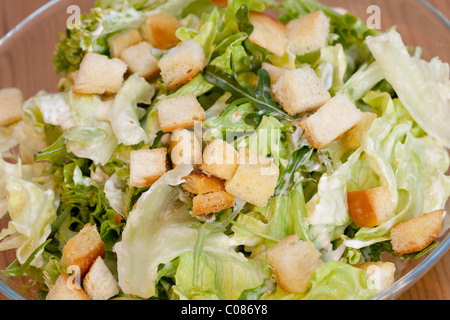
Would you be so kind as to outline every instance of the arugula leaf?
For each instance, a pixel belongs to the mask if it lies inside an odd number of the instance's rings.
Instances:
[[[302,167],[306,165],[309,160],[314,156],[315,151],[316,150],[308,146],[303,146],[292,153],[287,166],[283,174],[280,175],[277,187],[275,191],[275,195],[283,194],[286,190],[290,190],[296,186],[297,184],[308,180],[303,177],[302,172],[304,171]],[[296,172],[300,176],[296,177]]]
[[[205,79],[209,82],[232,94],[233,98],[237,99],[241,98],[245,98],[252,102],[259,111],[260,114],[289,120],[294,119],[285,112],[285,111],[276,104],[272,97],[270,89],[270,77],[267,71],[262,69],[258,71],[258,82],[257,89],[255,90],[241,86],[235,78],[213,66],[208,66],[204,72]]]

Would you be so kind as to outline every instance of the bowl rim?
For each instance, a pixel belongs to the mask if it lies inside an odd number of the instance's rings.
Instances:
[[[396,298],[412,286],[426,274],[446,253],[450,248],[450,231],[448,233],[441,243],[439,244],[425,256],[424,260],[404,275],[396,280],[390,287],[370,298],[369,300],[381,300],[388,299],[392,300]],[[52,7],[60,3],[65,0],[52,0],[34,11],[3,36],[0,40],[0,48],[11,38],[17,33],[23,29],[37,17]],[[441,21],[447,28],[450,32],[450,20],[440,11],[426,0],[416,0]],[[0,293],[4,294],[6,297],[12,300],[26,300],[23,296],[10,287],[2,278],[0,273]]]

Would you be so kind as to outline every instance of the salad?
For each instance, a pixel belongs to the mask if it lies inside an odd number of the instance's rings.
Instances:
[[[10,111],[0,114],[0,218],[8,219],[7,227],[0,231],[0,251],[16,249],[16,260],[1,272],[10,277],[30,276],[39,288],[38,299],[218,299],[222,300],[273,299],[369,299],[395,282],[395,259],[414,259],[433,249],[445,215],[444,208],[450,194],[449,159],[450,135],[450,92],[449,65],[436,57],[429,61],[421,59],[421,49],[405,45],[395,28],[382,32],[367,27],[361,20],[344,10],[327,7],[315,0],[237,0],[221,1],[199,0],[100,0],[88,14],[82,15],[79,28],[68,29],[57,44],[53,64],[61,76],[56,93],[40,92],[23,103],[19,89],[1,89],[1,101]]]

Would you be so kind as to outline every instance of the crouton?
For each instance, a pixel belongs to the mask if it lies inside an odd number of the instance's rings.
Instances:
[[[138,30],[134,29],[129,29],[131,30],[126,30],[118,33],[108,38],[108,44],[110,49],[110,53],[112,57],[119,58],[123,50],[129,47],[137,44],[143,40]]]
[[[272,91],[274,100],[279,103],[290,116],[316,110],[322,106],[331,98],[330,93],[326,90],[322,81],[318,77],[312,68],[308,67],[285,71],[272,87]]]
[[[128,66],[130,73],[138,75],[146,79],[152,78],[158,75],[160,72],[158,65],[158,60],[151,54],[151,50],[153,47],[150,43],[143,41],[123,50],[120,57]]]
[[[266,70],[269,74],[271,82],[271,86],[273,86],[279,79],[288,69],[280,67],[277,67],[273,65],[266,62],[263,62],[262,65],[262,69]]]
[[[326,147],[356,125],[362,119],[361,112],[347,96],[343,94],[337,94],[312,115],[299,124],[304,131],[305,136],[312,147],[318,149],[322,149]]]
[[[420,251],[424,249],[432,243],[436,239],[440,232],[443,219],[443,209],[423,214],[423,215],[398,224],[392,227],[390,235],[392,247],[394,251],[397,255],[401,255]]]
[[[366,190],[350,192],[347,193],[347,202],[349,213],[355,224],[359,227],[369,227],[369,228],[377,226],[388,220],[394,216],[394,204],[391,198],[391,194],[388,187],[384,186]]]
[[[24,101],[23,95],[20,89],[16,88],[6,88],[0,90],[0,126],[7,126],[17,122],[21,120],[23,115],[22,105]]]
[[[362,118],[360,122],[354,127],[345,133],[342,139],[343,146],[349,149],[353,150],[357,150],[361,145],[362,138],[365,133],[369,130],[372,125],[373,121],[377,118],[376,114],[369,112],[362,112]]]
[[[206,59],[204,49],[194,40],[189,40],[169,50],[170,51],[161,58],[159,62],[159,67],[161,71],[162,80],[168,89],[171,90],[180,86],[188,82],[192,79],[205,67]]]
[[[267,203],[270,197],[273,196],[277,183],[279,175],[279,167],[270,159],[260,155],[253,151],[248,149],[243,148],[239,150],[238,165],[231,179],[225,182],[225,187],[226,191],[241,199],[259,207],[264,207]]]
[[[233,146],[224,141],[225,140],[215,139],[207,145],[203,153],[202,162],[199,167],[199,169],[208,174],[219,178],[225,180],[231,179],[237,167],[238,163],[238,153]]]
[[[92,264],[98,256],[105,257],[105,244],[101,239],[96,226],[94,225],[86,224],[80,231],[79,233],[70,239],[68,241],[63,248],[62,252],[61,263],[65,268],[72,266],[78,266],[80,269],[80,276],[83,277],[89,269]]]
[[[289,50],[299,56],[319,50],[327,45],[330,29],[330,19],[321,11],[317,11],[290,21],[286,26],[286,31]]]
[[[176,31],[182,26],[180,22],[173,15],[166,13],[156,13],[148,16],[147,18],[141,26],[141,33],[144,39],[149,42],[155,47],[159,49],[164,50],[173,47],[181,41],[176,36]]]
[[[186,182],[181,185],[183,189],[193,194],[204,194],[214,192],[225,191],[224,181],[216,177],[212,176],[199,172],[191,172],[186,178]]]
[[[115,296],[119,293],[119,289],[118,284],[116,280],[110,270],[105,263],[103,259],[99,256],[92,265],[83,280],[83,286],[85,291],[89,296],[93,300],[107,300]]]
[[[112,94],[116,93],[121,89],[124,79],[124,75],[129,67],[123,61],[117,58],[109,59],[107,56],[91,52],[86,54],[74,79],[73,92],[77,94]]]
[[[193,93],[188,93],[186,95],[174,98],[165,99],[158,103],[158,120],[161,130],[165,133],[174,131],[180,129],[187,129],[193,127],[198,122],[206,121],[206,114],[204,110]]]
[[[284,24],[276,19],[270,16],[263,13],[257,12],[250,12],[249,17],[251,24],[255,27],[252,33],[249,37],[249,41],[250,41],[263,48],[280,57],[281,57],[285,54],[287,47],[287,43],[286,28]]]
[[[193,132],[185,129],[178,129],[173,132],[171,138],[171,144],[169,150],[170,155],[172,163],[175,167],[181,164],[190,164],[196,167],[202,162],[202,147],[199,141]]]
[[[50,289],[46,297],[46,300],[67,300],[65,301],[74,300],[91,300],[90,298],[77,282],[66,273],[61,273],[58,277],[54,285]]]
[[[199,194],[193,198],[193,215],[206,215],[211,213],[215,213],[230,208],[234,206],[234,196],[224,191],[219,191],[203,194]]]
[[[130,178],[129,185],[138,188],[144,188],[149,187],[168,171],[167,162],[167,148],[159,148],[157,149],[141,149],[130,151]]]
[[[277,243],[274,247],[270,248],[267,252],[268,261],[274,272],[276,283],[284,291],[288,293],[304,293],[309,287],[308,283],[311,275],[322,263],[320,253],[311,241],[300,241],[297,235],[290,235]]]
[[[396,269],[395,264],[390,262],[385,262],[380,261],[376,262],[367,262],[354,266],[361,269],[365,271],[367,277],[373,281],[375,287],[378,291],[382,291],[390,286],[394,283],[394,277]]]

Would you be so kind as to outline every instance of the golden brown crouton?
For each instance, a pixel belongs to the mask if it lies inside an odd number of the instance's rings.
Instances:
[[[380,261],[376,262],[367,262],[354,266],[363,270],[364,270],[368,278],[372,280],[377,290],[381,291],[391,286],[394,282],[394,277],[396,269],[395,264],[391,262],[385,262]]]
[[[159,49],[164,50],[173,47],[181,41],[176,37],[176,31],[182,26],[180,22],[173,15],[166,13],[156,13],[150,15],[141,26],[141,32],[144,39],[149,42],[154,46]]]
[[[216,177],[212,176],[199,172],[193,172],[186,177],[186,182],[182,184],[182,188],[187,191],[193,194],[204,194],[208,193],[213,192],[225,191],[224,181]]]
[[[143,41],[127,48],[122,51],[120,57],[128,66],[130,73],[138,75],[146,79],[152,78],[158,75],[160,72],[158,65],[158,60],[151,54],[151,50],[153,47],[150,43]]]
[[[51,287],[46,297],[46,300],[91,300],[90,298],[77,282],[74,278],[70,277],[67,273],[61,273],[57,279],[55,284]]]
[[[362,138],[365,133],[369,130],[373,122],[377,117],[377,115],[373,113],[369,112],[362,112],[362,118],[360,122],[354,127],[345,133],[342,138],[342,142],[343,146],[349,149],[353,150],[357,150],[361,145]]]
[[[423,215],[398,224],[393,227],[390,234],[392,247],[396,254],[401,255],[421,251],[431,244],[436,238],[438,236],[441,229],[443,218],[443,209],[423,214]]]
[[[206,59],[205,53],[203,49],[195,40],[191,39],[180,44],[170,49],[168,53],[161,58],[158,65],[161,71],[161,76],[164,83],[169,90],[174,89],[188,82],[192,79],[205,67]]]
[[[202,162],[199,167],[202,171],[208,174],[219,178],[225,180],[231,179],[237,167],[238,163],[238,153],[235,148],[223,140],[215,139],[207,145],[203,153],[203,157]]]
[[[287,47],[287,43],[286,28],[284,24],[276,19],[270,16],[263,13],[257,12],[249,12],[249,18],[251,23],[254,27],[254,31],[252,33],[249,37],[249,41],[250,41],[280,57],[284,55],[286,51]]]
[[[167,148],[159,148],[157,149],[141,149],[130,151],[130,186],[138,188],[144,188],[149,187],[161,177],[168,170],[167,163]]]
[[[12,124],[21,120],[23,115],[22,107],[23,103],[23,95],[20,89],[16,88],[6,88],[0,90],[0,126],[7,126]]]
[[[70,239],[65,245],[62,251],[61,264],[66,268],[73,266],[78,266],[80,269],[80,276],[83,277],[89,269],[92,264],[98,256],[105,257],[105,244],[101,239],[96,226],[94,225],[86,224],[80,231],[79,233]]]
[[[143,40],[138,30],[134,29],[129,29],[131,30],[126,30],[118,33],[108,38],[108,42],[110,51],[112,57],[119,58],[123,50],[129,47],[137,44]]]
[[[169,150],[170,155],[173,166],[175,167],[182,164],[190,164],[194,167],[196,167],[201,163],[202,159],[202,147],[199,141],[193,132],[185,129],[178,129],[173,132],[171,136],[171,144]]]
[[[83,286],[85,291],[89,296],[93,300],[107,300],[115,296],[119,293],[118,283],[100,255],[92,265],[83,280]]]
[[[96,53],[90,52],[83,59],[79,71],[73,74],[74,80],[73,92],[77,94],[110,94],[117,93],[121,89],[124,79],[124,75],[129,67],[123,61],[117,58],[109,59],[107,56]]]
[[[329,144],[343,136],[343,134],[355,126],[361,119],[361,112],[349,98],[344,94],[339,93],[332,98],[328,102],[312,115],[305,120],[303,120],[300,124],[309,143],[313,148],[320,149],[326,148]]]
[[[309,67],[305,67],[283,72],[272,86],[272,91],[274,100],[279,103],[288,114],[292,116],[298,114],[314,111],[321,107],[331,98],[330,94],[325,88],[324,84],[318,77],[313,69]]]
[[[259,207],[264,207],[270,198],[274,193],[278,181],[279,173],[279,168],[273,161],[273,160],[260,155],[251,150],[242,148],[239,151],[238,165],[231,179],[225,182],[225,187],[226,191],[241,199]]]
[[[174,131],[178,129],[187,129],[193,127],[198,122],[206,121],[206,114],[204,110],[193,93],[188,93],[186,95],[174,98],[168,98],[158,103],[158,122],[161,129],[165,133]]]
[[[291,235],[278,242],[274,247],[270,248],[267,252],[268,261],[274,271],[276,283],[287,293],[304,293],[308,288],[308,282],[312,273],[322,264],[320,252],[315,247],[311,241],[302,241],[295,235]]]
[[[388,187],[384,186],[366,190],[350,192],[347,193],[347,203],[349,212],[355,224],[359,227],[369,227],[369,228],[377,226],[388,220],[394,216],[394,204],[391,198],[391,195]]]
[[[193,215],[206,215],[211,213],[215,213],[230,208],[234,206],[234,196],[224,191],[219,191],[215,192],[212,192],[204,194],[199,194],[193,198]]]
[[[290,21],[286,26],[288,43],[290,50],[294,53],[299,56],[316,51],[326,46],[330,30],[330,19],[320,10]]]

